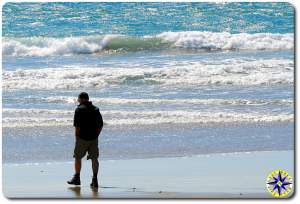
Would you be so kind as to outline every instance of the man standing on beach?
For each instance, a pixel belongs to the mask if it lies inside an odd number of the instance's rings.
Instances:
[[[74,152],[75,164],[75,174],[71,180],[66,183],[80,186],[81,159],[88,153],[87,159],[91,159],[92,163],[93,174],[92,183],[89,185],[94,188],[98,188],[98,180],[97,178],[99,166],[98,157],[99,157],[98,140],[98,136],[99,136],[103,126],[103,120],[98,107],[94,106],[90,100],[89,102],[89,95],[85,92],[79,93],[78,100],[79,104],[75,111],[74,119],[75,135],[75,140],[76,140]]]

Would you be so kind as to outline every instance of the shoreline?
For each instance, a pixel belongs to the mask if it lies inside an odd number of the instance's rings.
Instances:
[[[268,174],[272,171],[279,169],[287,170],[293,178],[294,172],[294,151],[271,151],[269,152],[238,153],[203,155],[184,157],[141,159],[111,160],[100,161],[99,180],[100,187],[97,192],[89,188],[89,184],[91,177],[91,171],[90,162],[84,160],[82,169],[81,178],[82,185],[79,187],[73,187],[66,184],[66,181],[72,176],[73,170],[73,162],[62,162],[47,164],[3,164],[3,192],[6,197],[11,198],[272,198],[265,188],[265,181]],[[18,176],[18,183],[14,180]],[[261,170],[258,172],[258,165]]]
[[[279,152],[285,153],[283,152],[295,151],[293,150],[288,149],[286,150],[265,150],[259,151],[261,150],[246,151],[226,152],[221,153],[215,152],[217,153],[211,153],[195,154],[184,156],[167,156],[163,157],[159,156],[155,157],[135,158],[106,158],[102,159],[100,155],[99,162],[114,161],[118,161],[122,160],[123,161],[130,160],[134,160],[155,159],[174,159],[178,158],[178,159],[182,158],[199,157],[208,157],[221,155],[224,156],[229,156],[240,155],[245,154],[245,155],[249,154],[262,153],[266,153],[266,154],[274,152],[281,153]],[[22,163],[20,162],[2,162],[3,167],[4,166],[18,166],[22,165],[27,166],[44,165],[61,164],[69,164],[69,163],[73,164],[74,160],[66,160],[58,161],[52,160],[54,161],[46,161],[26,162]],[[87,157],[85,157],[81,160],[85,161]]]

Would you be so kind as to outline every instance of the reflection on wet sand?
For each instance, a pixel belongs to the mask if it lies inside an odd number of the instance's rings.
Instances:
[[[71,187],[67,188],[74,192],[75,196],[77,197],[81,197],[81,187],[80,186],[74,186],[76,187]]]
[[[91,189],[93,193],[92,194],[93,198],[98,198],[99,197],[98,188],[92,188],[91,186]]]
[[[69,187],[68,189],[72,191],[75,195],[75,197],[80,198],[85,197],[82,194],[81,187],[79,186],[75,186],[73,187]],[[98,188],[90,188],[92,193],[92,197],[94,198],[98,198],[100,197],[99,194]],[[87,192],[83,193],[83,194],[87,194],[85,193]]]

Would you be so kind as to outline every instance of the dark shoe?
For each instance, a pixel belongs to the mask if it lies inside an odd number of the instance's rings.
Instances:
[[[80,177],[75,175],[74,175],[72,179],[66,182],[69,184],[74,185],[80,185],[81,183],[80,181]]]
[[[98,182],[97,178],[93,177],[92,179],[92,183],[90,185],[91,188],[98,188]]]

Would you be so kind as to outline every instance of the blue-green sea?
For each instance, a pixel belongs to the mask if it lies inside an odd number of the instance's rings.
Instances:
[[[290,3],[233,3],[215,3],[195,2],[191,3],[169,2],[133,2],[111,3],[104,2],[34,3],[5,3],[2,10],[2,90],[3,162],[10,163],[62,161],[72,160],[74,140],[72,123],[77,95],[82,91],[88,92],[92,102],[100,108],[105,124],[100,139],[101,159],[111,159],[186,156],[197,154],[286,150],[294,150],[294,9]]]

